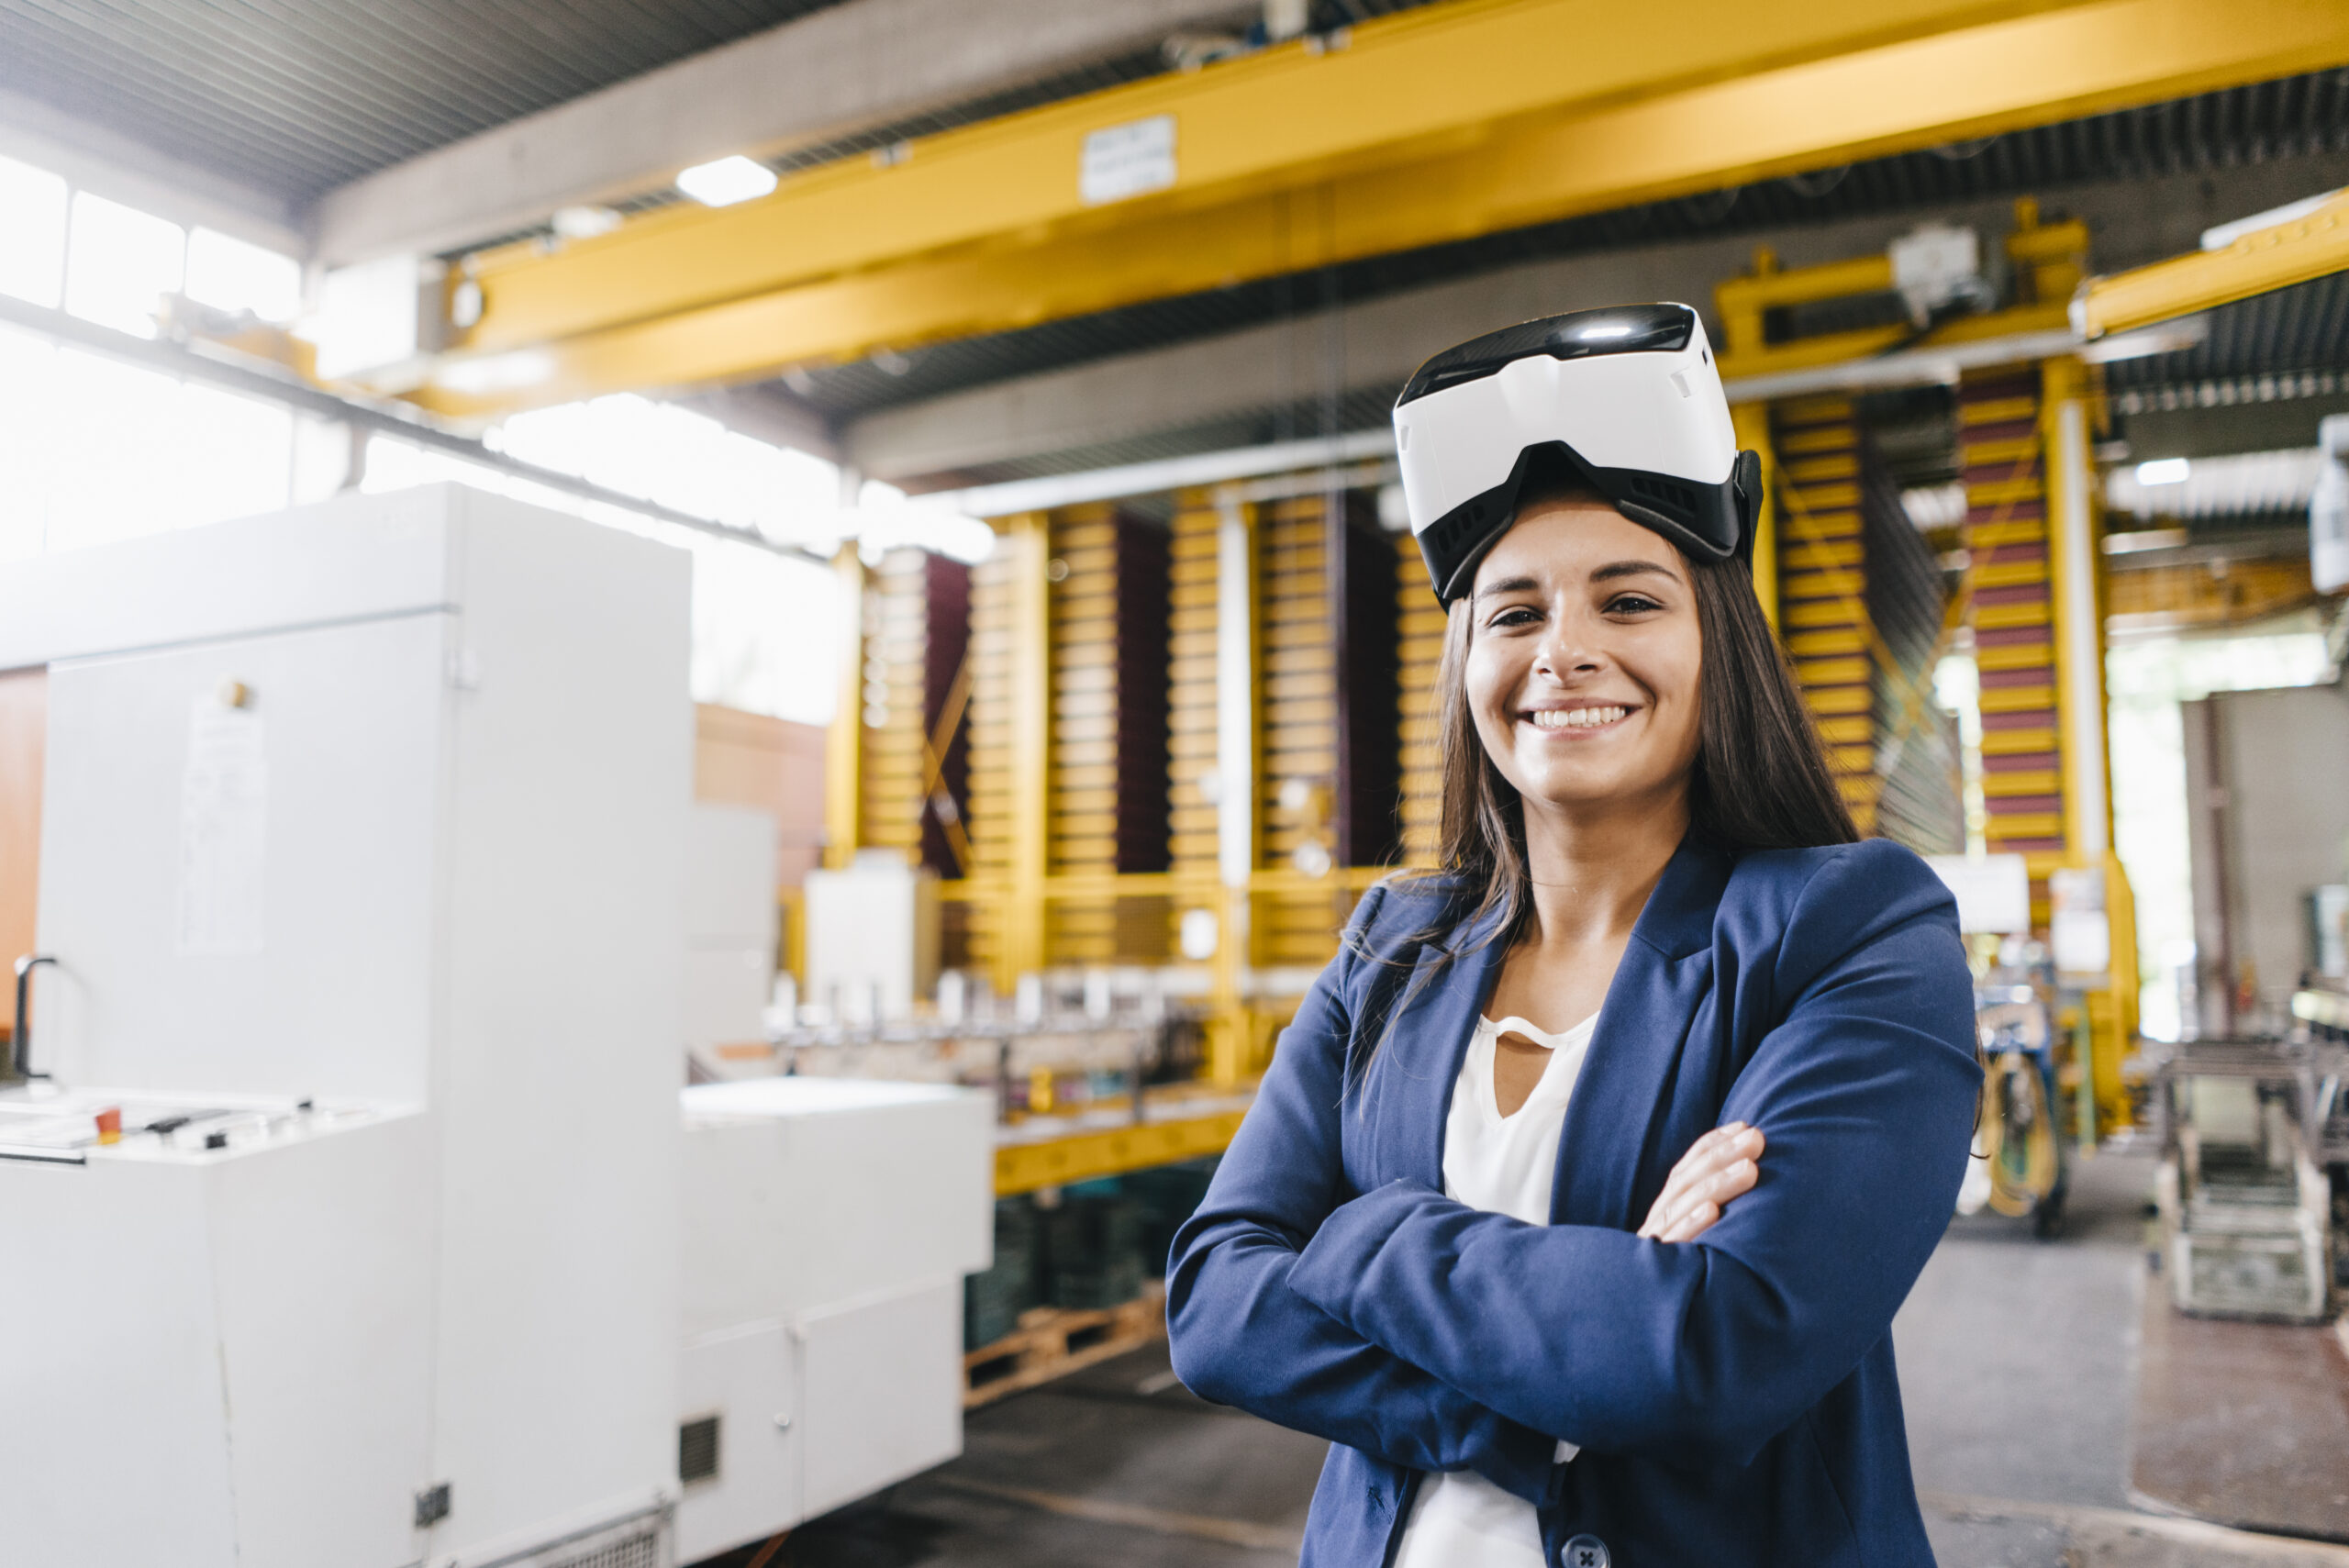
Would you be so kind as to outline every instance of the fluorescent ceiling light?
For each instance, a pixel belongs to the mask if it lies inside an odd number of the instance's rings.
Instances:
[[[2089,363],[2109,363],[2182,350],[2199,346],[2208,338],[2209,317],[2196,314],[2143,328],[2109,335],[2083,346],[2079,356]]]
[[[760,197],[773,192],[778,182],[774,172],[746,156],[735,155],[688,168],[677,175],[676,185],[687,195],[709,206],[723,206]]]
[[[592,239],[618,228],[623,221],[621,216],[611,208],[596,206],[571,206],[559,208],[552,214],[551,225],[556,234],[565,239]]]
[[[542,350],[528,349],[492,355],[451,361],[438,367],[431,377],[435,384],[463,395],[485,397],[538,385],[551,379],[558,367],[552,355]]]
[[[2189,460],[2183,458],[2169,458],[2139,463],[2135,470],[2135,481],[2142,485],[2160,485],[2184,483],[2189,476],[2191,466]]]
[[[2206,251],[2224,250],[2247,234],[2289,222],[2309,216],[2339,195],[2339,190],[2324,193],[2207,229],[2201,235],[2201,249]]]
[[[2182,528],[2129,529],[2107,534],[2102,540],[2103,551],[2109,555],[2134,553],[2155,550],[2183,547],[2189,542],[2189,531]]]

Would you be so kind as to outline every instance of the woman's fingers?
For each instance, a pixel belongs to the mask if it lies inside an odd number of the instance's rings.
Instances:
[[[1691,1186],[1673,1207],[1675,1217],[1703,1202],[1721,1203],[1750,1189],[1758,1169],[1752,1162],[1740,1160],[1723,1168]]]
[[[1697,1140],[1675,1166],[1638,1234],[1660,1239],[1683,1218],[1692,1205],[1708,1200],[1705,1184],[1741,1162],[1751,1163],[1763,1149],[1762,1134],[1744,1124],[1734,1122],[1710,1131]],[[1753,1185],[1750,1174],[1733,1187],[1709,1195],[1720,1203]]]
[[[1642,1237],[1659,1237],[1689,1201],[1690,1191],[1738,1155],[1739,1140],[1749,1129],[1740,1123],[1732,1123],[1708,1132],[1696,1141],[1675,1166],[1639,1232]]]
[[[1662,1233],[1660,1240],[1675,1242],[1693,1240],[1720,1218],[1720,1210],[1713,1205],[1709,1203],[1699,1205]]]
[[[1765,1142],[1759,1131],[1744,1124],[1732,1122],[1709,1132],[1695,1142],[1675,1166],[1639,1232],[1640,1236],[1669,1240],[1689,1240],[1717,1221],[1725,1204],[1752,1188],[1758,1177],[1758,1158]]]
[[[1658,1199],[1658,1208],[1668,1208],[1691,1185],[1717,1167],[1717,1154],[1745,1129],[1742,1124],[1733,1123],[1709,1131],[1698,1139],[1675,1165]]]
[[[1666,1215],[1660,1229],[1666,1236],[1674,1235],[1693,1216],[1702,1211],[1712,1216],[1703,1223],[1710,1225],[1731,1200],[1751,1190],[1758,1177],[1758,1167],[1753,1162],[1740,1160],[1694,1186]]]
[[[1678,1207],[1681,1199],[1693,1188],[1737,1160],[1756,1158],[1762,1149],[1762,1138],[1758,1131],[1740,1124],[1731,1124],[1701,1138],[1678,1162],[1667,1179],[1660,1202],[1667,1209]]]

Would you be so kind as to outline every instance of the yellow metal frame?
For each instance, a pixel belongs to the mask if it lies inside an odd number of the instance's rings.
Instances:
[[[1202,1117],[1077,1133],[1052,1140],[998,1146],[996,1157],[995,1187],[1001,1197],[1223,1152],[1237,1131],[1245,1111],[1234,1109]]]
[[[2087,339],[2160,322],[2349,269],[2349,189],[2343,189],[2303,215],[2245,233],[2222,248],[2184,255],[2087,283],[2072,309],[2074,326]]]
[[[1715,292],[1723,328],[1720,362],[1723,377],[1743,377],[1841,364],[1911,345],[1912,334],[1898,326],[1822,335],[1773,346],[1765,339],[1765,313],[1787,306],[1891,289],[1894,281],[1888,257],[1876,255],[1787,271],[1764,249],[1750,275],[1724,282]],[[1963,317],[1913,341],[1922,347],[1978,341],[2063,328],[2070,323],[2064,301],[2089,297],[2098,284],[2084,284],[2089,235],[2081,222],[2043,223],[2034,200],[2016,203],[2016,228],[2004,242],[2009,258],[2023,279],[2026,303],[1998,312]],[[2087,995],[2090,1049],[2087,1068],[2099,1123],[2111,1128],[2130,1119],[2120,1067],[2135,1030],[2137,970],[2132,899],[2117,855],[2089,856],[2077,850],[2061,854],[2040,852],[2027,856],[2029,876],[2038,881],[2058,866],[2099,865],[2104,872],[2113,950],[2112,988]],[[2092,412],[2095,389],[2086,365],[2068,357],[2042,362],[2041,428],[2035,450],[2049,455],[2044,480],[2052,613],[2062,614],[2071,587],[2065,539],[2087,532],[2090,571],[2102,572],[2093,482],[2075,486],[2054,469],[2057,425],[2065,407]],[[2094,691],[2075,690],[2060,659],[2054,705],[2065,765],[2051,792],[2062,795],[2065,809],[2047,827],[2078,847],[2089,806],[2076,760],[2084,754],[2087,705],[2104,705],[2100,660]],[[1767,404],[1736,407],[1741,444],[1770,454]],[[1975,587],[1996,585],[1998,568],[1969,568],[1944,629],[1954,629]],[[2100,740],[2106,783],[2101,842],[2111,844],[2110,747]],[[2100,577],[2086,592],[2100,633],[2104,597]],[[1808,520],[1798,513],[1787,520],[1800,534]],[[2047,696],[2035,691],[2019,699],[2042,704]]]
[[[1754,589],[1765,617],[1774,631],[1778,630],[1777,495],[1780,474],[1769,428],[1768,405],[1757,401],[1731,406],[1731,413],[1738,447],[1758,453],[1763,466],[1764,501],[1756,522],[1752,554],[1752,573]]]
[[[2067,355],[2042,362],[2041,442],[2045,452],[2050,599],[2057,630],[2075,598],[2087,603],[2097,646],[2093,681],[2086,690],[2076,685],[2060,646],[2055,665],[2062,811],[2068,866],[2102,872],[2111,953],[2111,988],[2089,993],[2084,999],[2089,1029],[2088,1081],[2099,1127],[2125,1126],[2132,1118],[2121,1065],[2135,1034],[2138,1013],[2138,968],[2133,901],[2123,867],[2112,849],[2112,792],[2109,726],[2087,721],[2109,711],[2104,673],[2106,597],[2102,579],[2102,521],[2095,503],[2095,475],[2067,472],[2072,457],[2087,458],[2085,439],[2076,455],[2060,432],[2067,409],[2091,427],[2095,389],[2087,365]],[[2079,761],[2093,749],[2103,763],[2104,787],[2101,802],[2090,801]],[[2065,540],[2086,535],[2090,580],[2083,584],[2072,580],[2076,552],[2063,549]],[[2087,850],[2091,813],[2102,815],[2093,839],[2107,847],[2099,853]]]
[[[1155,79],[920,140],[889,166],[843,162],[791,179],[769,198],[720,210],[668,208],[550,253],[522,246],[478,259],[485,314],[416,399],[445,415],[477,416],[621,388],[707,383],[1055,318],[2347,62],[2349,10],[2303,0],[2055,0],[2037,5],[1959,0],[1688,0],[1672,19],[1673,50],[1656,50],[1657,17],[1596,0],[1460,0],[1351,28],[1341,47],[1295,44],[1190,74]],[[1076,180],[1085,135],[1163,115],[1174,118],[1178,176],[1163,194],[1087,206]]]
[[[864,659],[863,638],[864,573],[854,540],[841,545],[834,562],[840,620],[836,712],[826,736],[823,864],[829,869],[844,869],[853,858],[859,841]]]
[[[2041,440],[2048,458],[2045,503],[2048,520],[2048,583],[2054,614],[2063,615],[2076,595],[2084,596],[2100,626],[2103,596],[2098,581],[2076,584],[2072,579],[2073,554],[2061,547],[2065,538],[2086,533],[2094,540],[2099,520],[2092,515],[2076,515],[2072,501],[2076,489],[2065,469],[2066,453],[2059,432],[2066,408],[2084,412],[2087,400],[2087,369],[2076,358],[2065,357],[2042,362]],[[2086,785],[2072,760],[2082,750],[2089,706],[2101,712],[2105,695],[2100,679],[2092,690],[2077,690],[2060,650],[2055,666],[2057,724],[2065,764],[2061,771],[2064,827],[2066,842],[2076,845],[2085,840],[2089,806],[2085,797]],[[2111,841],[2109,755],[2101,822],[2096,837],[2108,844]],[[2101,550],[2090,550],[2090,562],[2101,561]],[[2076,487],[2080,495],[2093,491],[2091,483]]]
[[[2003,242],[2010,261],[2030,278],[2032,301],[2001,310],[1955,318],[1920,336],[1902,324],[1816,335],[1773,346],[1765,340],[1764,317],[1769,310],[1865,294],[1889,292],[1894,286],[1890,260],[1882,254],[1784,271],[1768,247],[1757,248],[1753,273],[1720,284],[1714,293],[1724,332],[1719,355],[1720,374],[1728,381],[1865,361],[1897,349],[1943,348],[2069,328],[2067,303],[2084,275],[2090,233],[2078,219],[2043,225],[2035,201],[2026,198],[2016,203],[2017,227]]]
[[[1048,575],[1049,520],[1047,514],[1028,512],[1000,522],[998,548],[1012,552],[1010,783],[1013,806],[1009,896],[1004,901],[996,961],[996,984],[1008,992],[1020,975],[1042,969],[1046,949],[1045,889],[1049,872],[1049,779],[1052,629]]]
[[[806,903],[804,888],[797,886],[780,888],[778,895],[778,916],[783,936],[777,955],[778,968],[792,976],[796,984],[804,987],[807,980],[806,961]]]

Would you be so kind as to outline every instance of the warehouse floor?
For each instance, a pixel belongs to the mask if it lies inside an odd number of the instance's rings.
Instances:
[[[1917,1477],[1941,1568],[2349,1568],[2349,1550],[2240,1535],[2131,1510],[2128,1438],[2146,1269],[2143,1208],[2152,1167],[2145,1157],[2105,1153],[2076,1175],[2068,1236],[2038,1243],[2024,1225],[1985,1215],[1955,1221],[1896,1325]],[[796,1532],[771,1562],[774,1568],[907,1568],[926,1562],[965,1568],[1255,1568],[1292,1562],[1324,1444],[1194,1398],[1173,1379],[1162,1344],[972,1414],[963,1459]],[[739,1568],[753,1552],[719,1560]]]

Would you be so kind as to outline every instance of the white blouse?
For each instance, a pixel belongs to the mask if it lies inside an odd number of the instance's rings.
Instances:
[[[1595,1014],[1561,1034],[1552,1035],[1514,1016],[1497,1021],[1480,1018],[1452,1095],[1446,1124],[1442,1169],[1446,1196],[1478,1209],[1507,1214],[1531,1224],[1548,1224],[1564,1118],[1598,1018]],[[1432,1474],[1419,1489],[1394,1568],[1546,1568],[1536,1509],[1472,1471]],[[1550,1049],[1542,1076],[1519,1110],[1504,1118],[1498,1108],[1495,1082],[1496,1042],[1502,1034],[1515,1034]],[[1555,1458],[1562,1462],[1574,1457],[1575,1446],[1561,1440]]]

